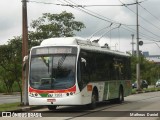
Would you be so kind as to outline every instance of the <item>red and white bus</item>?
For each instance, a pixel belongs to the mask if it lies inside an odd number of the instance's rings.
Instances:
[[[130,56],[120,52],[107,49],[109,48],[99,46],[99,45],[86,40],[81,40],[80,38],[70,37],[64,38],[53,38],[47,39],[42,42],[40,46],[33,47],[30,52],[29,61],[29,66],[28,89],[28,93],[29,105],[44,105],[48,106],[49,110],[54,110],[58,106],[84,105],[89,105],[91,109],[96,107],[96,103],[107,100],[115,100],[120,103],[125,99],[123,98],[131,93],[131,83],[130,60]]]

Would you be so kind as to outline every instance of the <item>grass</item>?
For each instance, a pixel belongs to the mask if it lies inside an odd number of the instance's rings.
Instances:
[[[153,92],[160,91],[160,87],[152,87],[154,88],[149,88],[145,89],[147,88],[142,89],[141,93],[142,91],[142,93],[149,92]],[[131,95],[132,94],[136,94],[137,93],[137,89],[132,89]]]
[[[18,110],[16,109],[20,108],[20,103],[18,102],[14,103],[12,103],[0,104],[0,111],[2,112],[7,111]]]

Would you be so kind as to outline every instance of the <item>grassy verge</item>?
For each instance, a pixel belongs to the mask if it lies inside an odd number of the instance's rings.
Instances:
[[[160,91],[160,87],[152,87],[154,88],[149,88],[145,89],[147,88],[142,89],[142,93],[149,92],[153,92]],[[132,94],[136,94],[137,93],[137,89],[132,89]]]
[[[14,103],[12,103],[0,104],[0,111],[2,112],[6,111],[17,110],[19,107],[20,109],[20,103],[18,102]]]

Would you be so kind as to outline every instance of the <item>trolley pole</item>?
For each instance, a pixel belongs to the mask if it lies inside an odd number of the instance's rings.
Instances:
[[[26,55],[28,55],[28,32],[27,17],[27,2],[26,0],[22,0],[22,60],[23,60]],[[24,105],[28,105],[28,101],[27,88],[27,80],[28,66],[27,68],[28,64],[26,64],[26,70],[24,71],[22,67],[22,98],[21,104]],[[24,61],[22,61],[22,62],[22,66],[24,65]]]
[[[140,85],[140,65],[139,52],[139,27],[138,14],[138,0],[136,0],[136,13],[137,11],[136,17],[137,31],[137,41],[136,45],[137,43],[137,48],[136,52],[137,60],[136,68],[137,82],[137,90],[140,91],[141,90]]]

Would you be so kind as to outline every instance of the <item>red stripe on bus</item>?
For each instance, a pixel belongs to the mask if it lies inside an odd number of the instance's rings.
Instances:
[[[68,89],[56,90],[40,90],[29,87],[29,92],[40,93],[38,94],[45,93],[65,93],[72,92],[76,92],[76,85],[74,85],[74,86]]]

